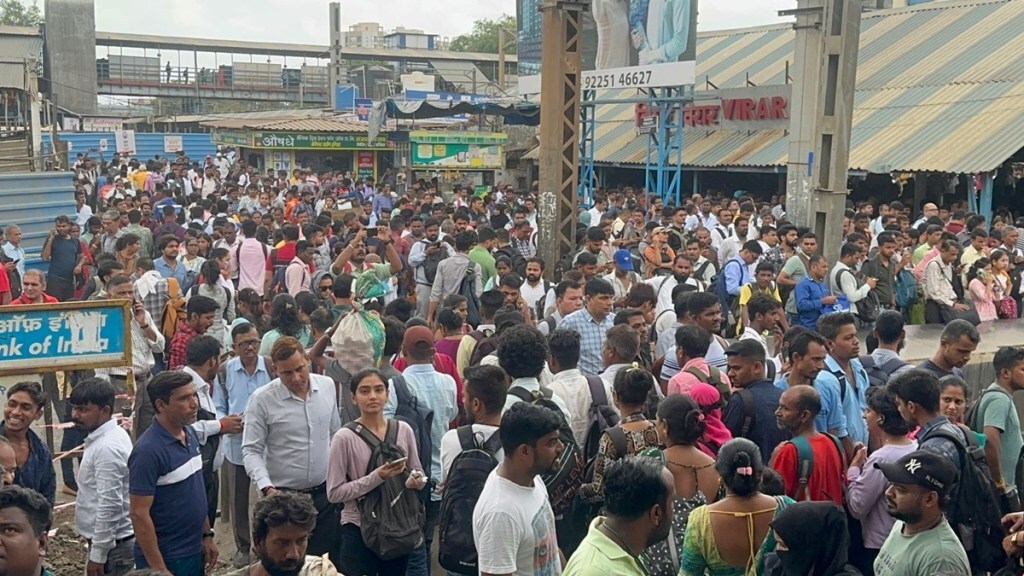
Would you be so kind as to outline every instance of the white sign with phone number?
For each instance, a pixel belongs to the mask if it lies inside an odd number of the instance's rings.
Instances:
[[[696,63],[691,61],[676,62],[588,71],[583,72],[581,76],[581,89],[586,90],[600,89],[647,88],[692,85],[696,79]],[[538,94],[541,90],[541,75],[519,77],[519,90],[521,94]]]

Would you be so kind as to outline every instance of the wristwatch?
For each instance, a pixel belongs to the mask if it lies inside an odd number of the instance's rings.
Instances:
[[[203,536],[204,540],[206,538],[214,538],[215,536],[215,532],[211,530],[211,531],[204,532]]]

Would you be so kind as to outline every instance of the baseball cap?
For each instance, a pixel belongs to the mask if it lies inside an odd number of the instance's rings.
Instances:
[[[403,349],[407,350],[415,348],[427,348],[434,345],[434,336],[432,331],[428,328],[424,326],[414,326],[407,329],[403,337]]]
[[[874,463],[875,468],[881,470],[885,478],[890,482],[900,484],[915,484],[944,495],[954,482],[957,472],[953,465],[943,456],[929,450],[917,450],[906,455],[894,462]]]
[[[628,249],[617,249],[614,254],[614,261],[617,268],[624,271],[630,271],[634,270],[632,257]]]

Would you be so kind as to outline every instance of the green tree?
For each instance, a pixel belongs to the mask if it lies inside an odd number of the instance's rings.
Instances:
[[[0,24],[6,25],[23,26],[36,26],[42,22],[42,16],[36,0],[27,6],[21,0],[0,0]]]
[[[498,53],[499,28],[506,28],[507,53],[516,54],[516,38],[517,22],[515,16],[506,14],[498,19],[484,19],[475,21],[472,32],[458,36],[451,41],[450,51],[463,52]]]

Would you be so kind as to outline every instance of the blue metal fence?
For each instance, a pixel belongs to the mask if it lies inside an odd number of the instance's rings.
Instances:
[[[54,218],[60,215],[67,215],[73,219],[77,217],[71,172],[39,172],[41,173],[0,174],[0,225],[17,224],[22,230],[21,246],[25,249],[28,255],[26,265],[31,268],[45,268],[39,257],[43,242],[52,228]]]
[[[137,150],[134,156],[142,160],[152,159],[157,155],[164,157],[174,155],[164,150],[164,136],[181,136],[183,149],[188,156],[194,160],[201,160],[207,155],[213,155],[216,151],[216,147],[213,143],[209,134],[147,133],[137,132],[135,137]],[[108,150],[103,154],[108,159],[116,150],[116,144],[114,134],[109,132],[66,132],[59,135],[60,139],[71,144],[68,161],[70,166],[77,154],[92,149],[99,149],[101,140],[107,140]],[[51,140],[49,134],[43,134],[43,141],[44,150],[49,153]],[[96,156],[95,152],[91,155]]]

